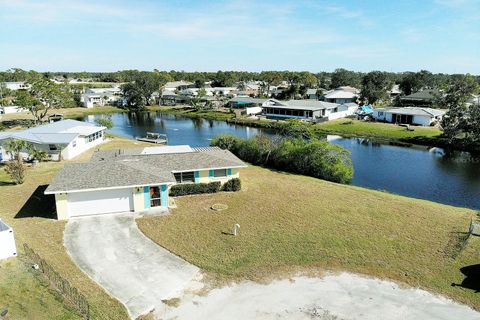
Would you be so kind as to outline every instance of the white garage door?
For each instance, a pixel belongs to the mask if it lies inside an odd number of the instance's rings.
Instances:
[[[132,189],[126,189],[109,190],[73,193],[68,194],[68,211],[70,217],[120,212],[133,211],[133,202]]]

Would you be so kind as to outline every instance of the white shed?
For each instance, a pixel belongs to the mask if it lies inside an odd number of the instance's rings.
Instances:
[[[0,260],[6,259],[17,255],[16,247],[14,238],[14,234],[13,229],[6,224],[2,221],[0,219]]]

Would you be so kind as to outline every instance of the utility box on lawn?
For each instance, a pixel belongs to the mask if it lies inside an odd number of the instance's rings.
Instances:
[[[6,259],[17,255],[13,229],[2,221],[1,219],[0,222],[0,260]]]

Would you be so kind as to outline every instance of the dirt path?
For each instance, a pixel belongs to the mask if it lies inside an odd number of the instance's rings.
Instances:
[[[162,319],[288,319],[294,320],[305,319],[403,319],[420,319],[424,320],[453,319],[480,319],[480,314],[466,306],[458,304],[448,299],[434,295],[422,290],[400,288],[396,283],[375,279],[371,279],[348,273],[343,273],[338,275],[329,275],[323,278],[296,277],[284,280],[278,280],[266,285],[247,282],[210,291],[207,296],[185,296],[178,307],[167,307],[159,312],[158,316]]]

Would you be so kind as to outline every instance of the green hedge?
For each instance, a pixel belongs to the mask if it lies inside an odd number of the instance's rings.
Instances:
[[[249,139],[243,139],[229,135],[218,135],[212,140],[211,144],[220,148],[229,150],[243,160],[255,165],[260,165],[280,170],[314,177],[339,183],[348,183],[352,180],[354,171],[352,161],[348,150],[340,146],[324,141],[313,139],[308,140],[295,138],[270,138],[263,135],[258,135]]]
[[[233,178],[224,183],[224,184],[222,187],[222,191],[228,191],[233,192],[242,190],[241,189],[241,180],[238,178]]]
[[[186,184],[180,184],[172,186],[169,193],[172,197],[188,195],[196,194],[213,193],[220,191],[221,187],[221,182],[211,182],[209,183],[200,183],[196,184],[192,183]]]

